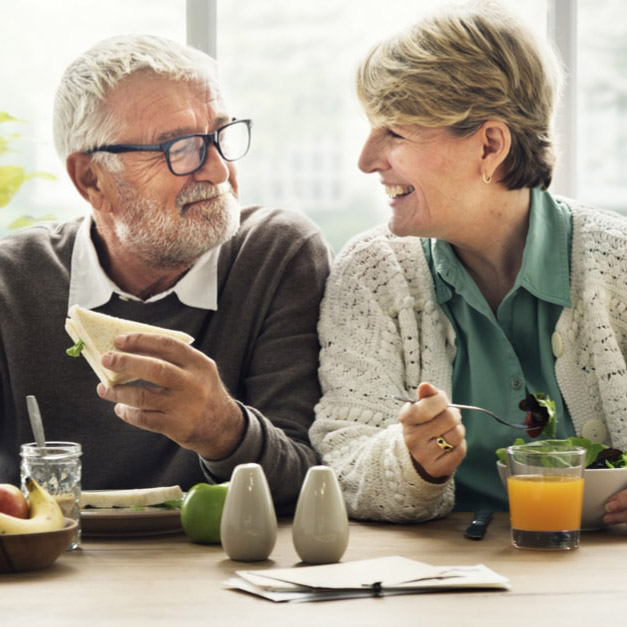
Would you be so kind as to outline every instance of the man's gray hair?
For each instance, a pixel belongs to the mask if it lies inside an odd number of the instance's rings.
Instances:
[[[215,94],[220,94],[216,64],[213,58],[198,50],[167,39],[151,35],[126,35],[107,39],[97,44],[72,62],[64,72],[56,94],[53,117],[54,144],[63,163],[69,154],[88,150],[104,144],[115,143],[118,124],[107,105],[108,94],[123,80],[135,72],[148,70],[176,81],[189,81],[210,85]],[[115,155],[98,154],[94,157],[107,158]],[[116,160],[108,160],[113,167]]]

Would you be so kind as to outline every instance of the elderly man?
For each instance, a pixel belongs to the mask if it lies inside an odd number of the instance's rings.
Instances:
[[[84,219],[26,230],[0,241],[0,481],[18,482],[18,445],[32,440],[24,396],[35,394],[42,410],[48,440],[75,440],[83,445],[83,488],[106,489],[178,484],[185,490],[200,481],[225,481],[239,462],[261,463],[280,511],[292,507],[306,471],[316,460],[306,435],[318,397],[316,324],[319,304],[330,263],[330,252],[318,229],[298,213],[254,207],[240,210],[234,161],[247,154],[251,121],[231,117],[223,98],[211,58],[196,50],[152,36],[125,36],[103,41],[76,60],[64,73],[57,95],[54,117],[55,144],[75,186],[94,211]],[[85,360],[68,358],[64,319],[73,303],[115,316],[185,331],[195,338],[193,345],[141,333],[119,336],[115,350],[101,360],[108,369],[138,377],[154,385],[97,386],[95,377]]]

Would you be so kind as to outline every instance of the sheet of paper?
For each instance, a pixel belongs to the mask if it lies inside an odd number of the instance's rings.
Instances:
[[[299,588],[295,591],[276,591],[264,588],[259,588],[239,577],[234,577],[224,582],[227,587],[250,593],[274,602],[303,602],[336,600],[352,598],[358,598],[373,597],[372,590],[368,589],[358,590],[325,590],[323,591],[304,588]],[[403,592],[404,595],[411,592]]]
[[[317,566],[307,566],[282,569],[247,570],[237,571],[236,576],[226,582],[227,586],[255,594],[276,602],[326,600],[381,595],[404,594],[451,589],[509,589],[509,580],[481,564],[466,566],[435,566],[397,556]]]
[[[380,584],[384,587],[389,587],[403,583],[438,577],[442,569],[420,562],[397,556],[386,557],[368,560],[282,569],[271,569],[251,571],[237,571],[238,575],[246,579],[249,574],[256,576],[313,588],[338,589],[371,587],[375,584]]]

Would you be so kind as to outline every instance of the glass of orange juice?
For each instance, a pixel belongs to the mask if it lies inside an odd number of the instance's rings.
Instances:
[[[585,449],[554,440],[546,440],[509,447],[506,452],[507,472],[507,486],[509,501],[512,541],[513,545],[518,548],[553,549],[569,550],[579,547],[584,479]]]

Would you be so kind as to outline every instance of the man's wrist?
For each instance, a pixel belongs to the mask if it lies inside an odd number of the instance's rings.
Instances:
[[[237,450],[245,438],[248,425],[248,417],[243,407],[231,399],[229,406],[229,415],[227,419],[223,421],[225,428],[218,438],[212,439],[211,445],[205,449],[196,451],[202,458],[208,461],[219,461],[229,457]]]

